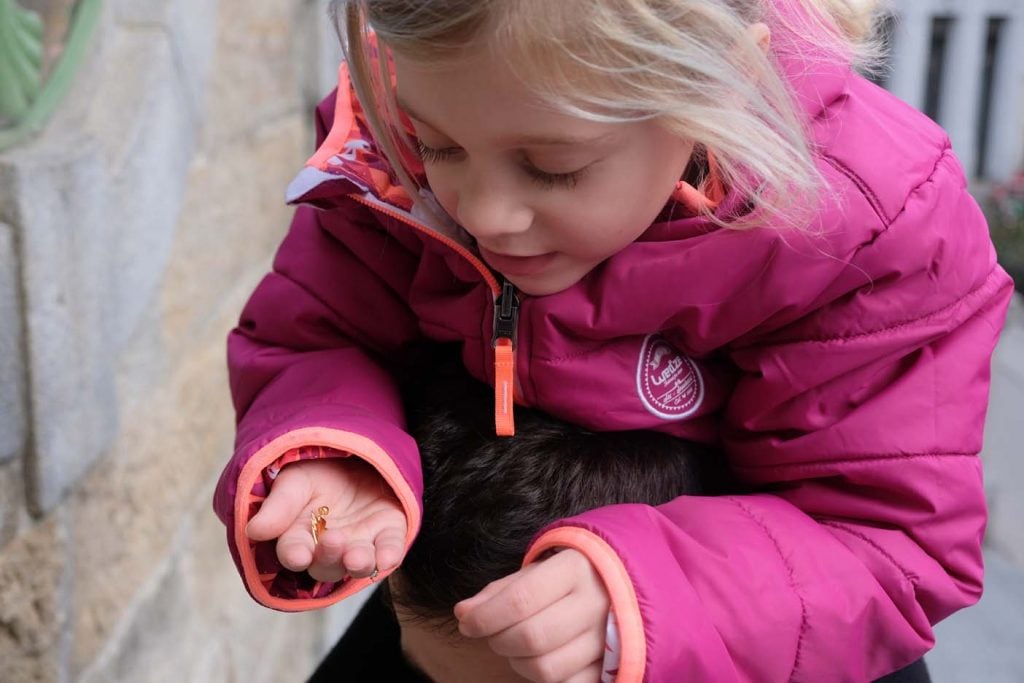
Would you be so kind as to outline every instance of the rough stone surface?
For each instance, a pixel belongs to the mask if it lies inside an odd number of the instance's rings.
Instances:
[[[84,142],[76,148],[26,158],[16,167],[24,180],[20,194],[22,274],[24,279],[32,428],[34,442],[29,463],[32,497],[37,510],[52,510],[66,490],[95,462],[116,432],[116,398],[114,394],[111,351],[114,346],[108,322],[112,318],[108,262],[105,251],[113,237],[103,204],[93,199],[97,187],[104,187],[108,179],[97,148]]]
[[[231,451],[234,430],[224,362],[224,340],[252,287],[265,270],[268,255],[285,230],[290,211],[267,190],[286,181],[297,162],[301,125],[296,119],[262,129],[244,146],[240,141],[194,163],[160,292],[160,303],[143,321],[119,358],[116,386],[124,417],[120,437],[105,461],[85,483],[73,504],[76,536],[90,541],[75,545],[76,564],[104,570],[83,572],[75,577],[74,671],[87,667],[116,634],[126,611],[124,596],[140,588],[166,555],[176,551],[170,539],[180,518],[166,511],[186,509],[200,478],[216,477]],[[216,528],[216,541],[207,550],[220,567],[197,572],[195,591],[203,594],[192,616],[193,630],[209,623],[249,623],[255,614],[268,612],[248,599],[227,553],[222,528],[210,510],[212,488],[202,503],[206,526]],[[256,182],[228,192],[237,172],[260,161],[274,167]],[[243,652],[237,645],[222,645],[219,651],[204,654],[212,668],[228,662],[234,671]],[[205,614],[230,590],[244,606],[244,616]],[[229,259],[218,245],[230,245]]]
[[[83,683],[104,683],[108,681],[145,681],[150,682],[199,680],[189,676],[189,669],[196,661],[191,657],[202,652],[198,634],[190,631],[189,601],[184,579],[177,563],[173,563],[151,578],[149,584],[136,593],[130,616],[124,620],[121,636],[110,640],[112,647],[99,658],[91,669],[77,678]],[[184,656],[176,662],[171,658],[172,653]]]
[[[117,428],[117,401],[112,380],[115,361],[152,303],[171,247],[195,135],[191,119],[181,116],[185,99],[165,30],[157,29],[122,31],[103,41],[103,52],[113,66],[93,86],[91,109],[82,122],[83,138],[72,148],[46,137],[14,154],[13,165],[20,178],[19,212],[24,238],[23,267],[27,305],[35,444],[33,464],[34,504],[41,510],[51,509],[110,443]]]
[[[0,223],[15,224],[17,215],[17,196],[19,188],[13,168],[3,162],[3,157],[0,155]]]
[[[25,423],[21,317],[20,294],[18,286],[17,256],[13,230],[10,226],[0,222],[0,464],[23,450],[25,435]]]
[[[125,409],[124,428],[106,460],[87,478],[72,501],[75,565],[84,569],[75,574],[74,670],[84,668],[99,652],[104,641],[111,636],[126,606],[125,596],[134,595],[174,549],[172,543],[181,521],[181,511],[188,509],[198,483],[223,460],[233,424],[230,406],[224,388],[226,381],[222,349],[213,338],[199,339],[180,367],[146,398]]]
[[[165,339],[171,356],[176,357],[193,345],[196,337],[210,334],[213,306],[223,313],[217,333],[225,336],[234,324],[248,294],[269,267],[269,257],[287,229],[293,211],[284,205],[282,191],[301,164],[304,123],[297,114],[255,131],[245,141],[239,140],[197,160],[186,192],[182,217],[161,292],[161,305]],[[251,174],[252,169],[263,166],[259,174]],[[216,342],[223,349],[224,336]],[[226,385],[218,392],[226,396]]]
[[[25,498],[23,464],[22,459],[14,459],[0,464],[0,552],[16,535],[24,520]]]
[[[206,90],[205,86],[216,41],[218,1],[206,0],[118,0],[115,9],[116,20],[122,25],[144,27],[160,26],[171,38],[176,66],[188,96],[188,113],[193,120],[197,120],[202,110]]]
[[[115,353],[121,349],[156,294],[173,240],[196,136],[192,121],[180,115],[186,98],[178,81],[169,44],[162,31],[127,31],[115,42],[112,59],[125,68],[109,75],[110,87],[118,97],[126,97],[119,138],[124,141],[124,156],[109,168],[109,179],[105,189],[108,195],[106,220],[114,225],[111,243],[106,245],[104,266],[111,270],[110,306],[112,317],[109,322]]]
[[[309,119],[309,111],[302,111],[300,74],[305,70],[297,68],[295,56],[297,43],[307,39],[307,27],[294,25],[295,8],[291,4],[272,0],[221,1],[219,7],[219,40],[207,94],[208,114],[204,117],[201,135],[203,150],[217,149],[222,142],[233,138],[245,140],[251,132],[286,115],[300,113]],[[248,182],[264,169],[254,167],[246,177],[239,178],[239,184]],[[284,187],[276,194],[283,197]]]
[[[75,86],[42,135],[0,156],[0,317],[9,318],[8,267],[23,278],[25,330],[0,325],[3,432],[0,444],[0,594],[0,680],[25,681],[300,681],[311,671],[356,604],[336,609],[330,636],[325,636],[325,612],[286,615],[259,607],[246,593],[225,546],[223,527],[209,509],[213,486],[233,445],[233,416],[227,389],[223,343],[249,293],[265,271],[293,211],[283,204],[284,188],[310,151],[312,116],[304,100],[328,70],[323,27],[311,41],[312,22],[326,6],[326,0],[281,3],[276,0],[116,0],[106,4]],[[25,339],[26,385],[16,394],[32,396],[26,429],[33,443],[11,447],[10,368],[6,351],[12,338]],[[28,471],[31,510],[66,520],[66,531],[58,535],[52,522],[34,527],[23,486]],[[42,529],[49,529],[50,541],[36,541]]]
[[[279,613],[260,607],[247,594],[229,555],[225,551],[224,528],[209,511],[215,478],[211,478],[200,496],[194,509],[195,532],[189,545],[184,549],[190,568],[189,575],[194,577],[194,619],[200,628],[210,629],[210,638],[216,642],[231,677],[217,680],[276,683],[305,681],[322,654],[318,647],[326,611],[295,614]],[[217,624],[231,624],[231,633],[218,628]]]
[[[310,27],[307,40],[300,41],[298,46],[301,52],[301,63],[310,65],[302,74],[303,106],[305,111],[311,112],[324,96],[331,92],[337,84],[339,66],[343,59],[342,47],[334,26],[327,14],[329,0],[306,0],[299,21]],[[314,142],[311,137],[308,144],[311,148]]]
[[[64,601],[68,568],[64,557],[65,535],[56,519],[48,519],[3,548],[0,559],[0,676],[3,680],[21,683],[47,683],[58,680],[63,648],[62,628],[66,620]]]
[[[291,211],[283,205],[283,189],[302,161],[306,121],[290,92],[253,117],[251,104],[231,94],[267,65],[265,55],[226,89],[211,87],[202,116],[205,128],[231,125],[231,134],[205,137],[191,164],[171,242],[164,248],[157,299],[138,321],[118,359],[115,390],[122,409],[122,429],[108,456],[74,499],[75,535],[90,542],[75,545],[75,560],[82,566],[103,566],[103,571],[81,572],[75,579],[75,618],[71,672],[85,672],[96,680],[144,669],[162,681],[162,656],[195,668],[187,673],[179,669],[177,680],[291,680],[295,667],[313,668],[322,619],[320,615],[281,615],[257,606],[245,592],[225,546],[223,528],[210,511],[213,482],[231,451],[233,425],[224,364],[224,339],[287,226]],[[175,565],[176,598],[190,603],[188,635],[169,644],[127,635],[149,628],[128,596],[147,595],[148,580],[170,553],[185,553],[181,568]],[[259,44],[287,37],[291,29],[278,4],[221,2],[221,11],[247,20],[221,23],[221,40],[212,67],[214,75],[239,66],[237,47],[247,41]],[[211,481],[201,503],[202,521],[195,521],[196,534],[180,534],[180,511],[187,509],[200,480]],[[198,554],[190,550],[197,538],[205,539]]]
[[[259,611],[247,622],[242,614],[233,614],[227,605],[251,605],[246,596],[212,593],[205,588],[219,578],[205,573],[208,566],[194,563],[194,552],[198,546],[205,553],[213,549],[209,543],[196,543],[196,524],[207,527],[201,531],[206,535],[216,524],[209,512],[208,500],[204,494],[203,515],[198,515],[195,510],[177,518],[179,525],[173,544],[176,549],[163,568],[142,588],[119,627],[117,636],[108,639],[105,650],[79,679],[83,683],[105,683],[109,681],[145,681],[149,683],[188,681],[247,681],[252,679],[239,676],[230,659],[230,642],[238,637],[254,643],[261,638],[278,638],[296,647],[305,635],[302,628],[291,634],[288,628],[296,625],[279,619],[273,624]],[[224,577],[232,567],[216,567]],[[239,622],[241,627],[224,628],[224,625]]]

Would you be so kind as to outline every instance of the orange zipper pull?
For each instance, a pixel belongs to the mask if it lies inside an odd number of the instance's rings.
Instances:
[[[513,284],[503,279],[501,295],[495,300],[494,331],[492,343],[495,353],[495,427],[497,436],[513,436],[515,432],[514,423],[515,373],[515,346],[520,302]]]

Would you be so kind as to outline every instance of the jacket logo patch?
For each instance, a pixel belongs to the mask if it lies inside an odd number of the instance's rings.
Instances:
[[[704,397],[704,383],[696,364],[656,333],[645,338],[641,348],[637,372],[637,388],[639,396],[648,411],[658,417],[669,420],[683,419],[693,414],[700,406]]]

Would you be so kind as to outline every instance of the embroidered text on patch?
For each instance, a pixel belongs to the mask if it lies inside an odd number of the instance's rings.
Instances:
[[[658,417],[669,420],[683,419],[693,414],[700,406],[704,397],[704,383],[696,364],[656,333],[645,338],[641,348],[637,371],[637,391],[646,409]]]

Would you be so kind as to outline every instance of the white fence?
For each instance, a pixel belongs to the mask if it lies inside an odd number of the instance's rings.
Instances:
[[[898,96],[931,116],[949,131],[955,149],[969,175],[979,179],[1004,180],[1024,166],[1024,0],[889,0],[895,15],[890,34],[892,48],[891,71],[883,84]]]

